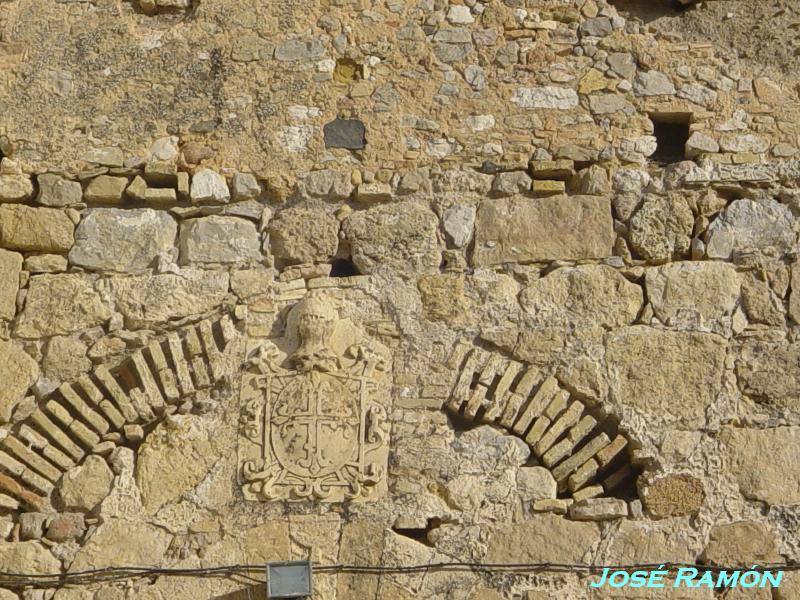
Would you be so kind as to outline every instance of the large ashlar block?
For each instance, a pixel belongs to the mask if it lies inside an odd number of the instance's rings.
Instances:
[[[547,198],[535,199],[516,197],[483,202],[478,211],[476,223],[476,243],[474,257],[475,266],[490,266],[511,262],[528,262],[558,260],[598,259],[610,256],[615,239],[609,198],[594,196],[557,196]]]

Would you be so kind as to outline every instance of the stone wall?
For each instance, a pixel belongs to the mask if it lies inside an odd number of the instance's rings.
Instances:
[[[800,561],[800,409],[800,266],[796,264],[800,210],[799,105],[797,81],[765,76],[714,45],[644,25],[595,0],[311,1],[263,4],[205,0],[71,1],[0,0],[0,532],[0,571],[53,575],[109,567],[196,568],[310,558],[318,565],[422,565],[442,562],[623,564],[672,562],[742,566]],[[314,597],[327,600],[433,598],[464,600],[634,597],[590,589],[585,574],[429,571],[413,573],[318,572]],[[0,591],[0,599],[263,598],[261,587],[240,578],[198,578],[186,574],[64,585],[54,580]],[[800,595],[794,578],[752,597],[786,600]]]

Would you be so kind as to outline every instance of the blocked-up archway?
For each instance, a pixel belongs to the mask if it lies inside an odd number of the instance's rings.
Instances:
[[[632,440],[621,430],[614,419],[589,406],[562,387],[554,376],[542,372],[536,368],[462,342],[454,350],[446,365],[459,373],[445,406],[449,412],[474,424],[492,424],[525,441],[536,460],[549,469],[557,483],[559,496],[578,500],[599,497],[629,497],[640,469],[632,463],[630,455]]]

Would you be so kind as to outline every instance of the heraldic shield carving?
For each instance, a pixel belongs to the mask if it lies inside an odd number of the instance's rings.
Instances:
[[[320,294],[310,293],[289,312],[286,336],[277,340],[265,340],[250,348],[242,381],[239,450],[239,475],[245,497],[250,500],[313,500],[331,502],[372,500],[385,491],[388,453],[387,390],[388,351],[378,343],[372,342],[348,319],[340,319],[331,300]]]

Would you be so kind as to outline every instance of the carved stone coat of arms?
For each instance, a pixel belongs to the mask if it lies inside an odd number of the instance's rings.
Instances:
[[[331,502],[371,500],[385,491],[388,445],[386,372],[388,368],[388,353],[381,345],[370,341],[349,319],[340,319],[331,301],[322,295],[312,293],[297,304],[289,313],[286,336],[278,340],[266,340],[250,349],[242,381],[239,453],[239,475],[245,497],[251,500],[311,500]]]

